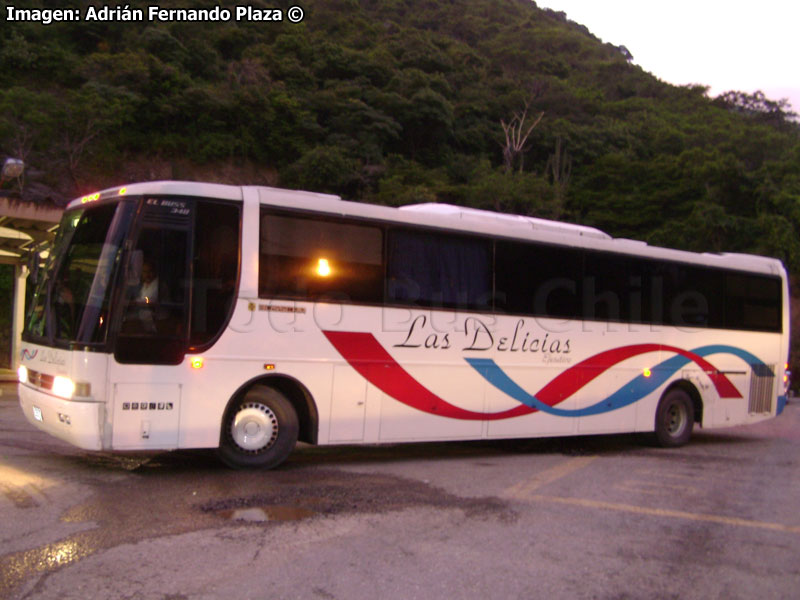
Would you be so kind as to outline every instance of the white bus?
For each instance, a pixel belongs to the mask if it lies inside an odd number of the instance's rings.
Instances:
[[[538,437],[651,431],[664,447],[687,443],[695,423],[707,428],[753,423],[779,414],[785,402],[781,385],[789,348],[787,272],[778,260],[758,256],[680,252],[609,236],[593,228],[438,204],[393,208],[344,201],[334,196],[278,189],[181,182],[151,182],[110,189],[73,201],[65,211],[55,244],[36,287],[22,340],[19,398],[26,417],[34,426],[84,449],[112,451],[217,447],[223,462],[235,467],[274,467],[287,458],[298,440],[319,445]]]

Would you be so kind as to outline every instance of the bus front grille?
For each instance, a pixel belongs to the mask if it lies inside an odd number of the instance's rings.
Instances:
[[[755,364],[751,364],[752,369],[749,398],[749,413],[756,414],[771,413],[775,378],[775,365]]]

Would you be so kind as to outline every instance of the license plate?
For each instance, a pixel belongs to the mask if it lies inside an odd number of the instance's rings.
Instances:
[[[43,421],[41,409],[35,406],[33,406],[33,415],[35,420],[39,421]]]

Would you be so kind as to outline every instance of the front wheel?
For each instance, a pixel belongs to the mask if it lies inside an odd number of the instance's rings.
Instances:
[[[291,403],[276,389],[263,386],[250,388],[240,399],[232,401],[224,417],[218,454],[224,463],[233,468],[273,468],[282,463],[293,450],[297,440],[299,427],[297,414]]]
[[[663,447],[677,447],[685,444],[690,440],[694,422],[694,410],[692,401],[687,392],[678,387],[667,392],[660,400],[657,409],[655,423],[655,436],[657,443]]]

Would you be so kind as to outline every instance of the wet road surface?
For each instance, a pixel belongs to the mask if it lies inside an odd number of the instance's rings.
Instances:
[[[203,451],[129,455],[97,454],[73,448],[30,428],[20,411],[13,386],[5,385],[0,400],[0,598],[354,598],[438,598],[442,596],[532,598],[794,598],[800,583],[800,405],[792,401],[782,417],[755,426],[696,433],[691,445],[668,451],[643,445],[637,435],[542,440],[408,445],[387,447],[299,448],[283,468],[270,472],[231,471],[221,466],[212,453]]]

